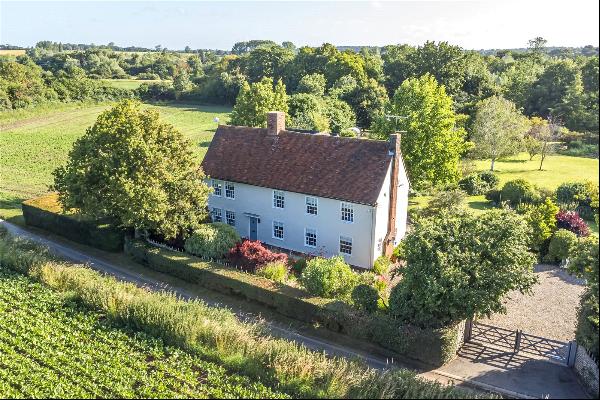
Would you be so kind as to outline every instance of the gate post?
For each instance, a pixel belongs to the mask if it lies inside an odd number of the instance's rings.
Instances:
[[[569,346],[567,356],[567,366],[569,367],[573,367],[575,363],[577,353],[578,349],[578,345],[576,341],[574,340],[569,342]]]
[[[465,321],[464,337],[463,340],[465,343],[470,341],[472,336],[472,327],[473,323],[472,319],[469,319]]]
[[[520,348],[521,337],[522,331],[519,329],[516,330],[516,335],[514,348],[514,352],[517,353],[519,352]]]

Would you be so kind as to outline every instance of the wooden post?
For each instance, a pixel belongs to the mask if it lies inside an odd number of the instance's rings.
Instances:
[[[466,343],[470,341],[472,336],[472,330],[473,320],[471,319],[469,319],[465,321],[464,337],[463,341]]]
[[[514,348],[514,352],[517,353],[519,352],[520,348],[521,337],[522,331],[519,329],[516,330],[516,335]]]
[[[572,367],[574,366],[578,349],[578,345],[576,341],[574,340],[569,342],[569,346],[567,356],[567,366]]]

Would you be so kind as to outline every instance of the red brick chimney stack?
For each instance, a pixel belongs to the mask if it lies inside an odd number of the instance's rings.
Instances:
[[[399,182],[398,175],[400,166],[401,148],[401,139],[400,134],[391,134],[389,140],[389,145],[388,149],[389,153],[392,157],[391,178],[390,185],[388,227],[384,244],[384,254],[390,257],[394,249],[394,244],[396,237],[397,228],[396,227],[396,220],[398,197],[398,190]]]
[[[280,132],[285,130],[285,113],[277,111],[271,111],[267,113],[267,135],[278,135]]]

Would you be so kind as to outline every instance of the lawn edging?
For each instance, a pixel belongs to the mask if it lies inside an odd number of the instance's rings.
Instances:
[[[244,298],[258,303],[291,318],[310,323],[318,323],[330,330],[373,343],[402,355],[436,366],[441,366],[453,359],[462,343],[464,323],[458,323],[453,326],[439,329],[424,329],[399,323],[384,315],[363,313],[338,300],[313,297],[303,290],[286,285],[276,283],[268,279],[233,269],[216,263],[208,262],[187,254],[152,246],[140,240],[126,237],[124,251],[136,261],[154,270],[168,274],[215,291]]]
[[[32,226],[43,229],[64,237],[75,242],[85,244],[103,250],[113,252],[119,252],[123,251],[125,236],[125,232],[115,228],[107,224],[100,224],[82,219],[77,216],[63,213],[57,202],[57,194],[53,193],[44,196],[24,201],[22,205],[23,216],[26,224]]]

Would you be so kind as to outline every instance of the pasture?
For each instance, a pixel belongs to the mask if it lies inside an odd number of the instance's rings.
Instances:
[[[115,88],[134,90],[138,88],[141,85],[145,83],[149,84],[152,83],[164,82],[160,80],[149,80],[127,79],[106,79],[101,81]],[[169,81],[164,81],[167,82]]]
[[[0,57],[4,56],[15,57],[26,54],[26,50],[24,49],[18,49],[14,50],[0,50]]]
[[[229,373],[221,366],[164,344],[151,336],[111,325],[101,313],[89,311],[46,287],[0,267],[0,398],[198,398],[279,398],[287,395],[272,390],[253,379]]]

